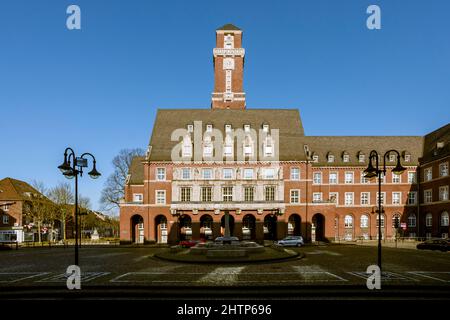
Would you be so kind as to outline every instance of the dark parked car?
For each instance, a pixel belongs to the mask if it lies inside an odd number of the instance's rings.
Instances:
[[[417,249],[427,249],[432,250],[449,251],[450,249],[450,240],[446,239],[431,239],[433,240],[428,240],[424,242],[417,245]]]

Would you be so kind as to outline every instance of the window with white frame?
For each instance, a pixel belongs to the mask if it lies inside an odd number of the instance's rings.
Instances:
[[[317,155],[313,155],[312,158],[313,163],[314,162],[318,162],[319,160],[319,156]]]
[[[266,179],[275,179],[275,169],[273,168],[264,168],[263,171],[263,178]]]
[[[233,154],[233,140],[230,135],[227,135],[225,138],[224,151],[223,149],[224,156],[232,156]]]
[[[405,154],[404,157],[405,162],[410,162],[411,160],[411,155],[409,154]]]
[[[233,177],[233,169],[231,168],[224,168],[222,171],[222,175],[223,179],[232,179]]]
[[[183,180],[187,180],[191,179],[191,169],[189,168],[182,168],[182,178]]]
[[[213,128],[214,127],[210,124],[207,124],[206,127],[206,132],[211,133]]]
[[[352,172],[345,172],[345,184],[352,184],[354,181],[354,173]]]
[[[353,217],[350,215],[346,215],[344,218],[344,227],[347,228],[353,228]]]
[[[317,192],[313,193],[313,202],[317,202],[318,203],[322,202],[322,193],[320,192]]]
[[[343,162],[349,162],[350,161],[350,157],[349,154],[344,154],[343,157]]]
[[[399,205],[401,202],[401,192],[393,192],[392,195],[392,204],[395,205]]]
[[[425,181],[431,181],[432,179],[432,169],[431,167],[429,168],[424,169],[424,177]]]
[[[206,135],[203,145],[203,157],[212,157],[213,153],[213,145],[211,141],[211,137],[207,136]]]
[[[426,216],[426,227],[432,227],[432,215],[431,213],[427,213]]]
[[[385,176],[382,172],[381,174],[381,179],[380,179],[382,184],[386,183],[385,182]],[[376,180],[378,183],[378,179],[379,179],[377,176]]]
[[[212,187],[201,187],[201,201],[204,202],[211,202],[212,200]]]
[[[393,162],[396,161],[396,154],[390,154],[389,157],[389,162]]]
[[[360,227],[363,228],[368,228],[369,226],[369,217],[367,215],[363,214],[360,219]]]
[[[187,130],[190,134],[191,133],[194,131],[194,126],[192,124],[188,124],[187,126]]]
[[[327,159],[328,162],[330,163],[334,162],[335,158],[334,155],[330,154],[328,154]]]
[[[296,204],[300,202],[300,191],[298,190],[290,190],[290,203],[294,203]]]
[[[354,193],[352,192],[345,192],[345,205],[353,205],[354,201]]]
[[[191,140],[190,135],[186,135],[183,140],[182,147],[182,157],[191,157],[192,155],[192,144]]]
[[[269,131],[269,125],[268,124],[264,124],[263,127],[263,132],[268,133]]]
[[[369,205],[370,203],[370,193],[368,192],[362,192],[361,195],[361,202],[360,200],[361,205]]]
[[[244,198],[246,202],[250,202],[254,201],[254,187],[250,186],[246,186],[248,187],[244,187]]]
[[[440,177],[444,177],[449,175],[449,167],[448,162],[444,162],[446,163],[440,163],[439,166],[439,173]]]
[[[445,227],[449,226],[449,216],[448,212],[445,211],[441,213],[441,226],[444,227]]]
[[[381,217],[381,228],[384,228],[385,226],[385,217],[383,214]],[[379,223],[379,217],[377,213],[376,218],[376,224],[377,228],[378,228],[380,224]]]
[[[416,183],[416,172],[414,172],[410,171],[409,173],[408,171],[408,183],[412,184],[415,183]]]
[[[166,179],[166,169],[164,168],[157,168],[156,180],[162,181]]]
[[[11,205],[6,204],[4,205],[3,206],[3,211],[7,212],[8,210],[9,212],[9,206]]]
[[[322,173],[320,172],[314,172],[313,177],[313,184],[321,184],[322,182]]]
[[[365,154],[359,154],[358,158],[359,162],[360,162],[364,163],[365,161]]]
[[[234,47],[234,35],[232,34],[226,34],[224,37],[224,48],[229,49],[235,48]]]
[[[401,183],[401,175],[399,175],[392,173],[392,183]]]
[[[424,203],[431,203],[432,201],[432,189],[429,189],[424,191]]]
[[[3,224],[9,224],[9,216],[7,215],[3,215]]]
[[[251,125],[248,124],[244,125],[244,132],[248,133],[249,131],[250,133],[250,126]]]
[[[206,168],[202,169],[202,178],[206,180],[214,179],[213,178],[213,172],[212,168]]]
[[[338,194],[339,196],[338,192],[330,192],[329,195],[329,200],[332,204],[333,203],[339,204]]]
[[[265,139],[263,146],[264,155],[267,157],[272,156],[274,151],[274,146],[273,139],[269,136],[268,135]]]
[[[232,130],[231,124],[225,124],[225,132],[227,133],[231,133],[231,128]]]
[[[449,186],[443,186],[439,187],[439,201],[445,201],[449,200]]]
[[[362,184],[366,184],[370,183],[370,179],[365,177],[364,174],[365,176],[364,172],[361,172],[360,179],[360,183]]]
[[[266,186],[265,189],[265,201],[274,201],[275,199],[275,186]]]
[[[416,205],[417,203],[417,192],[409,192],[408,195],[408,205]]]
[[[337,184],[338,182],[338,173],[336,172],[331,172],[329,175],[329,184]]]
[[[290,173],[290,179],[293,180],[300,180],[300,169],[296,167],[295,168],[291,168]]]
[[[414,214],[410,214],[408,217],[408,227],[416,227],[416,215]]]
[[[385,204],[386,194],[387,193],[383,192],[381,194],[381,203],[384,204]],[[378,205],[379,199],[379,194],[377,191],[376,198],[376,202]]]
[[[183,202],[190,202],[191,200],[191,188],[189,187],[181,187],[180,190],[180,201]]]
[[[222,187],[222,198],[224,202],[229,202],[233,201],[233,187]]]
[[[246,136],[244,139],[243,150],[244,156],[252,156],[253,154],[253,142],[250,136]]]
[[[156,190],[156,204],[165,204],[166,202],[166,191],[164,190]]]
[[[133,196],[133,202],[142,202],[143,200],[143,194],[139,193],[134,193]]]
[[[253,179],[254,177],[254,169],[250,168],[244,168],[244,179]]]

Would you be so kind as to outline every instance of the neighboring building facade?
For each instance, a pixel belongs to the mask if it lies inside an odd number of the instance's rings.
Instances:
[[[5,178],[0,181],[0,242],[16,241],[21,242],[26,241],[27,227],[31,221],[27,220],[25,212],[26,202],[29,201],[33,194],[40,194],[38,191],[28,184],[26,182],[10,178]]]
[[[396,216],[407,226],[403,236],[418,236],[426,232],[419,227],[424,208],[419,203],[421,186],[417,183],[419,162],[426,149],[427,137],[415,136],[373,137],[319,137],[305,136],[299,112],[295,109],[247,109],[243,87],[243,71],[245,51],[242,47],[242,31],[233,25],[226,25],[216,31],[216,47],[213,51],[215,82],[210,109],[182,109],[158,110],[146,156],[134,158],[130,167],[123,200],[120,207],[120,237],[123,242],[145,242],[172,243],[185,239],[213,239],[223,233],[225,210],[230,213],[232,234],[240,238],[259,241],[280,239],[287,235],[303,235],[307,240],[334,241],[377,238],[378,218],[376,213],[378,183],[374,180],[368,181],[361,176],[367,166],[370,151],[374,149],[382,154],[393,148],[400,152],[402,165],[408,169],[398,177],[389,171],[397,164],[395,153],[388,156],[388,171],[382,185],[382,195],[384,213],[381,222],[383,238],[392,238],[396,232],[393,223]],[[435,229],[431,236],[445,236],[447,228]],[[433,207],[438,211],[448,206],[448,187],[447,202],[441,201]],[[448,129],[441,134],[446,137],[444,144],[448,150]],[[446,178],[439,178],[439,183],[448,183],[448,165]]]

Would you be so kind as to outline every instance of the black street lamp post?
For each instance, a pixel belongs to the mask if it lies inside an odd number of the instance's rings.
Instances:
[[[93,169],[88,173],[91,178],[96,179],[101,175],[96,169],[96,160],[94,156],[90,153],[83,153],[80,157],[76,157],[75,152],[69,147],[65,149],[64,156],[64,162],[58,167],[66,178],[70,179],[75,178],[75,213],[74,211],[75,219],[75,265],[79,266],[78,265],[78,175],[82,176],[83,172],[83,168],[88,167],[88,162],[85,156],[90,156],[93,160]]]
[[[390,150],[385,153],[383,157],[383,163],[380,169],[380,161],[378,152],[375,149],[370,152],[368,167],[364,171],[364,177],[369,179],[374,177],[378,177],[378,210],[376,211],[378,214],[378,266],[380,270],[380,275],[382,270],[381,255],[381,242],[382,234],[381,230],[382,212],[383,212],[381,198],[382,195],[381,190],[381,177],[386,174],[386,159],[391,153],[395,153],[397,158],[397,162],[396,166],[392,169],[392,173],[398,175],[402,174],[406,169],[401,165],[400,158],[401,158],[399,152],[396,150]],[[373,165],[371,160],[375,159],[375,168]]]

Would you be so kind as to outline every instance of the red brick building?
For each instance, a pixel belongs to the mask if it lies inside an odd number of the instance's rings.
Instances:
[[[418,136],[370,137],[353,136],[345,137],[305,136],[299,112],[295,109],[255,109],[246,107],[243,85],[243,72],[245,51],[242,47],[242,31],[233,25],[226,25],[216,31],[216,47],[213,51],[215,82],[210,109],[182,109],[158,110],[146,156],[135,158],[131,164],[120,211],[120,237],[123,242],[175,242],[181,239],[194,238],[213,239],[223,233],[223,212],[228,211],[231,217],[231,234],[242,239],[252,239],[258,241],[280,239],[287,235],[301,235],[309,240],[338,241],[377,238],[378,216],[373,213],[377,204],[377,182],[364,179],[361,174],[368,164],[370,151],[374,149],[382,154],[391,149],[400,151],[402,164],[408,169],[398,177],[389,171],[398,163],[395,153],[387,156],[388,171],[382,184],[383,216],[381,223],[383,237],[390,238],[396,234],[393,225],[395,216],[408,225],[404,235],[411,236],[425,235],[427,230],[419,226],[425,219],[422,211],[433,211],[433,222],[448,206],[448,161],[446,175],[437,178],[434,188],[447,183],[447,199],[423,207],[419,202],[422,198],[417,169],[423,160],[426,166],[437,166],[449,156],[448,126],[425,137]],[[427,156],[429,147],[424,147],[432,140],[443,140],[434,136],[445,137],[443,144],[447,153],[439,152],[440,160]],[[447,223],[428,232],[430,236],[445,236],[448,232],[448,214]]]

